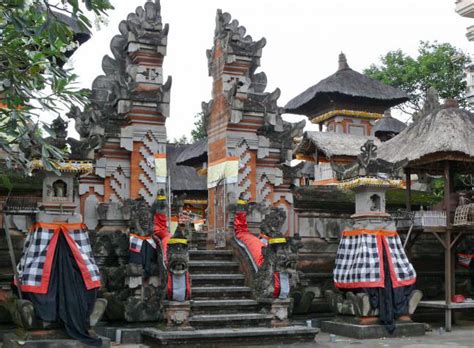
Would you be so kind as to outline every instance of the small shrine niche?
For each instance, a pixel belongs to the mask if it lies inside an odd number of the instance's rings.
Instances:
[[[381,211],[381,199],[379,195],[375,194],[371,195],[373,196],[370,196],[371,205],[370,206],[370,210],[373,211],[377,212]]]
[[[52,185],[52,196],[56,198],[66,198],[67,196],[67,184],[62,180],[56,180]]]
[[[45,176],[43,182],[43,197],[40,205],[43,210],[50,212],[70,211],[74,211],[77,206],[74,195],[74,185],[75,173],[63,172],[59,175],[53,172],[45,172]]]
[[[356,189],[355,188],[356,212],[358,214],[362,214],[381,213],[385,213],[385,188],[379,187],[362,186]]]

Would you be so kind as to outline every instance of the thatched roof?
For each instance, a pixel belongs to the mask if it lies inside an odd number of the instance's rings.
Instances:
[[[328,96],[332,99],[339,97],[364,100],[390,107],[406,101],[409,99],[407,94],[400,90],[384,84],[367,76],[352,70],[347,63],[345,55],[341,53],[339,60],[339,68],[337,72],[316,84],[294,98],[286,104],[285,108],[288,113],[304,114],[312,104],[327,103]]]
[[[377,121],[376,122],[373,128],[373,131],[376,136],[378,132],[393,133],[397,134],[403,131],[407,126],[406,124],[399,120],[391,116],[390,113],[386,113],[383,118]]]
[[[187,146],[179,155],[176,160],[177,165],[191,166],[196,167],[194,166],[199,166],[203,163],[207,162],[207,137],[198,141],[193,144]]]
[[[171,191],[207,191],[207,184],[206,177],[198,176],[195,169],[193,167],[177,165],[176,162],[177,157],[181,155],[185,151],[193,145],[167,144],[167,162],[171,183]]]
[[[378,147],[381,142],[376,138],[342,133],[328,132],[322,132],[309,131],[305,132],[302,140],[296,151],[296,153],[307,155],[313,155],[317,150],[323,153],[328,158],[336,156],[344,156],[357,157],[361,152],[361,147],[369,140],[373,140]]]
[[[378,153],[378,157],[391,162],[396,162],[404,160],[409,160],[407,167],[416,168],[420,169],[420,165],[438,162],[445,160],[451,160],[464,162],[464,164],[471,163],[471,171],[474,164],[474,114],[462,109],[451,107],[453,108],[438,109],[427,116],[412,124],[399,134],[379,147]],[[432,166],[428,171],[435,171],[440,170]]]

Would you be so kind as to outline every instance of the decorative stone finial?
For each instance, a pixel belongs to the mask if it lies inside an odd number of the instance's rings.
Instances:
[[[447,98],[444,103],[443,108],[458,108],[459,106],[459,104],[457,100],[453,98]]]
[[[350,69],[349,65],[348,65],[346,57],[344,53],[342,51],[339,56],[339,66],[338,71],[349,69]]]

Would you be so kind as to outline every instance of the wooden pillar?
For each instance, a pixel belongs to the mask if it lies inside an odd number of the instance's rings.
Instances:
[[[451,229],[450,206],[450,199],[452,187],[451,186],[451,169],[450,162],[446,160],[444,171],[444,206],[446,210],[446,226],[447,224],[445,235],[445,301],[447,305],[450,305],[453,291],[453,271],[452,267],[451,246]],[[452,313],[451,309],[445,308],[445,325],[447,331],[451,331],[452,317]]]
[[[411,170],[410,168],[406,168],[405,170],[406,178],[406,209],[409,213],[411,210]]]

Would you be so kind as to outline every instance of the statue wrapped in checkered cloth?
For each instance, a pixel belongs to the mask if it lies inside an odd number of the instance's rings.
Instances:
[[[409,321],[422,296],[421,291],[415,290],[416,272],[406,254],[390,214],[385,212],[385,193],[389,188],[402,186],[401,180],[396,180],[400,166],[378,159],[376,155],[377,146],[370,140],[361,148],[362,152],[356,163],[344,166],[332,165],[340,180],[339,185],[342,189],[350,189],[356,193],[356,212],[351,216],[354,222],[352,227],[343,231],[336,257],[333,275],[335,287],[341,292],[326,290],[326,297],[337,314],[357,316],[359,323],[382,323],[390,334],[395,330],[397,320]]]
[[[26,330],[51,329],[64,327],[67,335],[84,343],[91,346],[98,346],[103,345],[101,339],[91,334],[90,330],[97,322],[104,312],[108,301],[104,299],[97,299],[98,291],[101,285],[100,273],[94,259],[86,226],[82,224],[80,215],[74,214],[62,220],[56,217],[41,212],[38,216],[38,222],[33,225],[26,239],[21,258],[17,267],[18,271],[18,277],[16,284],[20,291],[22,298],[15,301],[15,305],[11,307],[12,316],[16,324]]]

